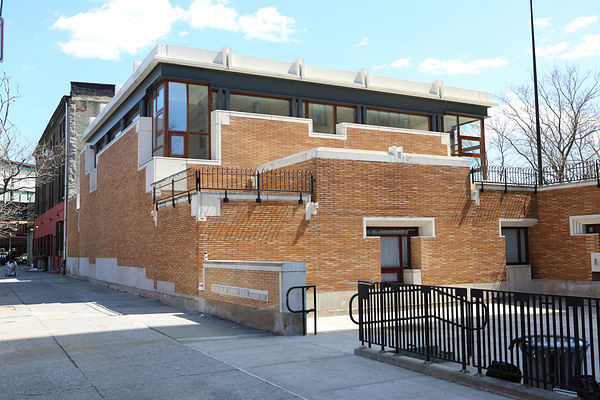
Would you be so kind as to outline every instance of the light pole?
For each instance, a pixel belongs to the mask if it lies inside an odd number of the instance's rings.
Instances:
[[[532,0],[530,0],[531,33],[532,43],[533,65],[534,91],[535,105],[536,127],[537,156],[538,172],[538,185],[543,185],[542,160],[541,142],[540,119],[539,109],[538,90],[537,79],[536,56],[535,44],[534,29],[534,24],[533,9]]]

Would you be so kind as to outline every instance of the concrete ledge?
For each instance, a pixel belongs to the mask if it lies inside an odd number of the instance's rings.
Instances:
[[[385,353],[372,348],[357,348],[354,352],[355,354],[363,357],[397,366],[437,378],[472,387],[480,390],[511,397],[519,399],[542,400],[563,400],[567,397],[555,393],[551,391],[535,388],[525,385],[508,382],[493,378],[482,376],[476,376],[469,373],[460,372],[458,364],[452,367],[446,365],[438,364],[426,363],[421,360],[411,357],[394,355],[394,353]]]

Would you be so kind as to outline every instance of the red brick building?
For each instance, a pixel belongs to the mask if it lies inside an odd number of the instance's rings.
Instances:
[[[288,64],[232,55],[228,49],[214,52],[160,45],[155,48],[85,132],[79,195],[68,204],[68,271],[72,274],[106,282],[153,296],[179,302],[222,317],[282,333],[297,332],[296,320],[285,308],[285,294],[292,285],[316,284],[319,312],[343,312],[358,280],[387,280],[429,284],[532,288],[552,286],[553,280],[573,280],[570,289],[594,290],[591,258],[599,252],[598,235],[586,233],[586,226],[595,224],[600,205],[595,181],[545,187],[494,183],[487,175],[483,185],[475,178],[485,171],[483,120],[491,103],[491,95],[479,92],[373,76],[364,70],[353,73],[306,66],[301,59]],[[557,254],[567,239],[572,257]]]

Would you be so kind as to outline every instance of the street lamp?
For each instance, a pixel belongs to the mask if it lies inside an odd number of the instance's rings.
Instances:
[[[534,27],[533,7],[532,2],[534,0],[530,0],[530,8],[531,30],[532,43],[533,65],[534,91],[535,105],[536,127],[537,156],[538,172],[538,183],[540,186],[543,184],[542,161],[541,141],[540,120],[539,109],[538,90],[537,79],[536,56],[535,46]]]

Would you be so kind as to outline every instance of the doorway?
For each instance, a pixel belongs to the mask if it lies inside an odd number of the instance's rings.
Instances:
[[[367,228],[367,236],[379,236],[380,240],[381,258],[380,257],[381,273],[381,281],[390,282],[403,282],[403,270],[411,267],[410,237],[418,235],[418,228],[376,227],[378,228]]]

